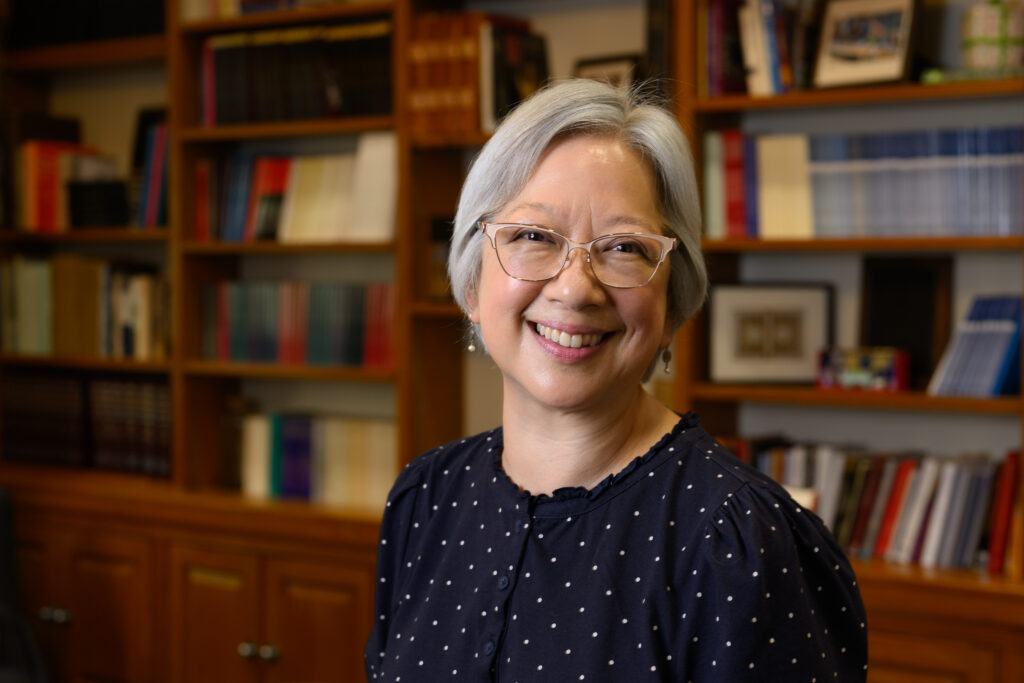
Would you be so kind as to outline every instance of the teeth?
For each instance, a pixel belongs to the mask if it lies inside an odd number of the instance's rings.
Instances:
[[[567,348],[580,348],[586,346],[591,346],[597,344],[601,338],[601,334],[577,334],[571,335],[567,333],[541,324],[537,324],[536,328],[539,334],[545,338]]]

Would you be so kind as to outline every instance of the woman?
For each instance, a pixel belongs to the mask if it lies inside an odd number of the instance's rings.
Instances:
[[[389,497],[380,539],[377,621],[366,651],[367,677],[381,681],[848,681],[866,678],[866,619],[852,570],[817,517],[800,509],[776,484],[731,456],[703,431],[692,414],[679,417],[645,392],[640,384],[661,361],[668,365],[672,332],[701,306],[707,280],[699,248],[700,223],[693,168],[685,138],[671,115],[625,91],[592,81],[568,81],[542,90],[512,113],[484,148],[466,178],[456,217],[450,272],[456,299],[503,375],[503,426],[423,454],[401,473]]]

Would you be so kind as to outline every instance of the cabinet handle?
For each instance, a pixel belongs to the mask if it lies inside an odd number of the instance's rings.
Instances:
[[[61,608],[52,608],[52,622],[56,624],[62,625],[70,623],[71,619],[71,614],[69,610]]]
[[[245,641],[238,644],[237,649],[238,655],[244,659],[252,659],[256,657],[258,653],[258,649],[256,645],[249,641]]]
[[[279,657],[279,651],[277,647],[271,644],[264,644],[259,647],[259,657],[265,661],[271,662],[276,661]]]
[[[38,616],[40,620],[44,622],[49,623],[53,622],[53,617],[54,609],[53,607],[44,605],[38,609]]]

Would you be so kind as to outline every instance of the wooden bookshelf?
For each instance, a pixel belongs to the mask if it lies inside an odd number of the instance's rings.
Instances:
[[[396,245],[392,242],[354,243],[348,242],[298,243],[283,243],[269,241],[265,242],[241,243],[215,242],[188,242],[181,247],[184,254],[197,256],[204,255],[216,256],[252,254],[276,254],[280,255],[293,254],[321,254],[325,253],[342,254],[369,254],[378,253],[387,254],[394,251]]]
[[[199,361],[185,361],[182,368],[187,375],[201,377],[252,378],[286,380],[298,380],[322,382],[332,382],[389,383],[395,381],[395,371],[390,368],[370,368],[331,366],[286,365],[269,363],[251,363]]]
[[[165,374],[171,371],[171,361],[149,361],[103,358],[51,356],[36,356],[20,354],[1,354],[0,359],[0,366],[12,368],[49,368],[123,373],[130,374]]]
[[[305,24],[311,24],[378,15],[385,15],[394,11],[399,3],[395,0],[362,0],[355,2],[336,2],[284,10],[255,12],[238,16],[182,22],[178,26],[182,35],[189,36],[244,30],[253,30]]]
[[[223,125],[215,127],[184,128],[180,134],[181,141],[190,143],[209,142],[230,142],[341,135],[394,128],[395,122],[392,116],[375,116],[371,117],[349,117],[330,119],[267,123]]]
[[[76,228],[66,233],[52,234],[45,234],[7,230],[0,231],[0,244],[25,246],[38,245],[58,246],[64,244],[104,243],[145,244],[165,245],[169,238],[169,231],[163,228],[153,229],[145,229],[121,227],[98,228]]]
[[[168,49],[165,35],[138,36],[83,43],[66,44],[19,50],[9,53],[6,58],[6,69],[17,72],[44,72],[124,66],[147,62],[157,64],[162,63]]]
[[[1024,504],[1018,494],[1007,574],[998,576],[967,570],[934,570],[875,561],[854,560],[858,586],[868,608],[869,680],[910,680],[1006,681],[1024,679],[1024,539],[1019,529],[1024,518]],[[765,384],[718,384],[709,382],[706,319],[699,319],[681,331],[677,345],[677,379],[673,390],[676,408],[708,411],[724,443],[735,442],[741,406],[752,404],[790,406],[796,413],[808,405],[849,412],[876,411],[931,415],[938,421],[956,414],[966,419],[996,417],[1017,421],[1024,440],[1024,401],[1019,397],[980,399],[930,396],[922,392],[889,393],[822,391],[812,387]],[[881,118],[889,106],[930,108],[951,102],[1018,101],[1024,94],[1024,78],[930,84],[904,83],[790,92],[770,97],[727,96],[703,97],[697,91],[699,61],[692,50],[676,50],[674,60],[677,76],[676,109],[699,158],[704,130],[735,126],[749,116],[793,110],[815,111],[816,116],[829,117],[837,110],[859,108]],[[703,241],[710,264],[721,271],[719,281],[736,281],[745,258],[763,255],[896,255],[969,254],[978,256],[1011,254],[1024,259],[1024,238],[1018,235],[1004,236],[853,237],[800,240],[721,239]],[[706,44],[698,41],[700,0],[677,0],[673,31],[683,45]],[[1021,292],[1022,282],[1012,282],[1010,291]],[[865,440],[870,441],[871,424],[865,424]]]

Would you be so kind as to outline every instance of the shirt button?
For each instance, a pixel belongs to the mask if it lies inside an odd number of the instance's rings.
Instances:
[[[484,647],[484,651],[485,655],[491,655],[495,650],[495,645],[494,641],[490,640],[485,643]]]
[[[506,575],[501,575],[498,580],[498,586],[499,590],[503,590],[507,589],[510,584],[510,578]]]
[[[515,529],[516,533],[521,533],[524,529],[526,525],[523,519],[518,519],[515,523]]]

